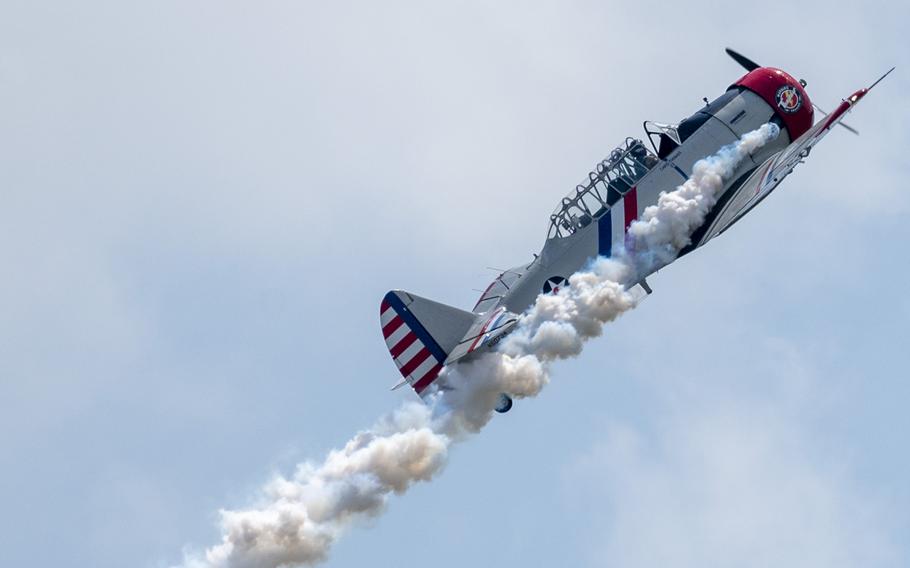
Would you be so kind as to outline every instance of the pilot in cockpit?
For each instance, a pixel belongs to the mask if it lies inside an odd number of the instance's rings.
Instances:
[[[641,141],[636,140],[630,151],[630,155],[635,159],[636,178],[640,178],[658,163],[658,159],[654,156],[646,151]]]

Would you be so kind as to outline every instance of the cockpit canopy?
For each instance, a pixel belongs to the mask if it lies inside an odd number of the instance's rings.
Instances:
[[[645,147],[641,140],[629,137],[623,144],[615,149],[588,174],[588,178],[578,185],[569,195],[562,199],[551,217],[548,239],[566,237],[589,224],[601,216],[626,193],[652,168],[659,162],[658,158]]]

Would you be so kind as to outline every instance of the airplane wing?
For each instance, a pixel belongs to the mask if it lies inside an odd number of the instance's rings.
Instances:
[[[876,85],[895,68],[892,68],[869,87],[858,90],[848,97],[830,114],[826,116],[783,150],[773,155],[751,173],[741,185],[734,196],[728,201],[708,232],[701,244],[718,235],[731,226],[759,203],[763,199],[808,156],[812,148],[831,131],[856,104]]]

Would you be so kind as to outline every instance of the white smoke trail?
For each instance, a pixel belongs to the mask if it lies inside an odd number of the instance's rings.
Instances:
[[[640,220],[632,223],[630,230],[632,243],[623,260],[635,270],[637,276],[644,276],[673,261],[681,249],[688,245],[692,232],[700,226],[716,202],[718,192],[731,177],[744,158],[777,137],[780,131],[776,124],[768,123],[755,130],[745,134],[735,143],[723,147],[716,154],[695,163],[691,177],[674,191],[661,194],[657,204],[646,208]]]
[[[243,511],[221,511],[222,543],[207,550],[204,557],[190,557],[185,562],[186,567],[214,567],[257,568],[314,564],[325,560],[333,542],[348,523],[357,516],[370,517],[382,511],[388,493],[404,493],[413,482],[430,480],[445,464],[450,439],[432,419],[430,408],[414,401],[405,405],[369,430],[357,434],[342,449],[332,451],[319,466],[308,463],[301,464],[291,479],[278,477],[263,487],[262,504]]]
[[[199,554],[186,554],[184,568],[275,568],[318,564],[326,559],[332,544],[354,520],[379,515],[391,493],[402,494],[415,482],[428,481],[444,467],[450,445],[481,429],[490,419],[501,392],[516,398],[535,397],[549,381],[548,363],[580,354],[585,341],[601,334],[603,326],[637,305],[637,298],[627,289],[646,275],[673,260],[714,205],[718,193],[745,157],[779,135],[778,126],[768,123],[694,165],[692,177],[674,191],[661,194],[657,204],[646,208],[640,220],[632,224],[626,249],[617,249],[613,259],[597,258],[586,270],[570,276],[570,285],[554,295],[540,295],[497,351],[445,370],[445,381],[456,388],[436,395],[429,405],[409,402],[370,429],[357,434],[342,449],[331,452],[321,464],[301,463],[292,478],[277,477],[263,488],[259,505],[241,511],[221,510],[222,542]]]
[[[695,163],[691,177],[673,191],[660,193],[657,204],[647,207],[640,218],[630,225],[625,247],[614,251],[614,258],[597,258],[587,270],[574,274],[569,278],[570,286],[561,289],[558,294],[538,296],[535,305],[523,316],[519,326],[505,340],[501,349],[507,356],[518,357],[531,353],[544,362],[578,355],[585,340],[601,335],[602,326],[637,305],[628,288],[652,272],[673,261],[681,250],[689,244],[692,232],[701,225],[716,202],[718,195],[744,158],[778,136],[780,131],[777,125],[768,123],[755,130],[745,134],[736,142],[720,149],[717,153]]]

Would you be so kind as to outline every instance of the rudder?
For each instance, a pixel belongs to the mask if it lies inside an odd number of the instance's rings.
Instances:
[[[405,381],[421,396],[439,375],[449,354],[472,326],[477,315],[402,291],[389,291],[382,300],[380,312],[382,332],[390,353]]]

